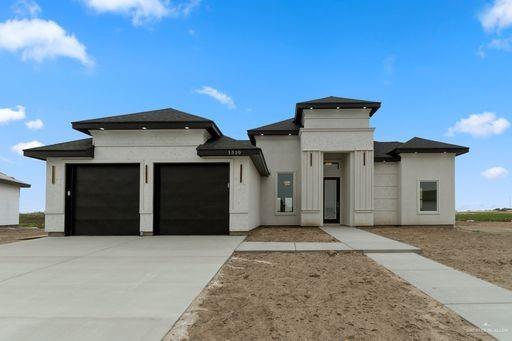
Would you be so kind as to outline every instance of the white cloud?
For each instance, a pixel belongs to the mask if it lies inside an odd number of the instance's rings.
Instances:
[[[44,145],[40,142],[36,140],[33,141],[25,142],[21,142],[11,147],[11,150],[21,155],[23,155],[23,150],[26,149],[34,148],[39,147]]]
[[[389,76],[393,75],[395,66],[396,58],[396,56],[394,55],[389,55],[391,56],[387,56],[382,62],[385,75]]]
[[[44,124],[42,120],[40,119],[36,119],[34,120],[30,120],[26,122],[25,123],[28,129],[33,130],[38,130],[43,128],[44,126]]]
[[[130,16],[134,25],[142,25],[148,22],[161,19],[165,17],[169,17],[188,16],[192,10],[200,5],[200,0],[189,0],[172,6],[169,0],[83,0],[84,4],[99,13],[115,13]]]
[[[512,37],[509,37],[505,38],[495,38],[493,39],[489,42],[480,46],[477,52],[477,53],[481,58],[485,58],[487,55],[487,51],[490,50],[502,51],[511,52],[512,50]]]
[[[497,118],[495,114],[490,112],[485,112],[481,114],[471,114],[469,117],[461,119],[452,127],[448,129],[447,135],[452,136],[458,133],[467,133],[474,137],[486,137],[492,135],[497,135],[501,134],[510,127],[510,122],[504,118]]]
[[[486,170],[481,173],[482,176],[489,180],[494,180],[503,178],[507,177],[509,173],[508,170],[503,167],[497,166],[499,167],[492,167]]]
[[[485,9],[480,15],[480,21],[484,29],[488,31],[492,31],[494,30],[499,31],[508,27],[512,25],[512,0],[494,0],[493,4]]]
[[[53,59],[57,57],[66,57],[78,60],[83,64],[87,66],[92,66],[93,62],[86,52],[86,47],[75,38],[75,36],[68,34],[63,28],[53,21],[40,19],[12,19],[0,24],[0,49],[4,49],[11,52],[21,52],[22,60],[32,60],[40,62],[46,59]]]
[[[233,109],[236,107],[234,101],[229,95],[225,94],[214,88],[209,86],[203,86],[202,88],[198,89],[195,90],[196,93],[203,94],[208,96],[227,106],[228,108]]]
[[[23,17],[35,17],[39,16],[41,12],[41,8],[35,1],[31,0],[18,0],[12,7],[13,12],[18,16]]]
[[[24,106],[19,105],[15,107],[17,108],[16,109],[6,108],[0,108],[0,125],[8,123],[12,121],[21,120],[25,118],[26,114],[26,110]]]

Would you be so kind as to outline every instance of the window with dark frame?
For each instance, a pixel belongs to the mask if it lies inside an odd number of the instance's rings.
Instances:
[[[281,213],[291,213],[295,210],[293,206],[294,182],[293,184],[294,178],[293,173],[277,173],[277,185],[276,212]]]
[[[419,186],[419,196],[420,212],[438,212],[438,181],[420,181]]]

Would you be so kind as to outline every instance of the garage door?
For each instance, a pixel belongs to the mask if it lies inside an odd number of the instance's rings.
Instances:
[[[209,163],[202,163],[198,164],[163,164],[155,165],[155,227],[155,233],[165,235],[210,235],[229,234],[229,164]]]
[[[139,164],[103,164],[101,165],[68,165],[67,169],[66,210],[66,234],[71,235],[138,235],[140,230],[139,205]]]

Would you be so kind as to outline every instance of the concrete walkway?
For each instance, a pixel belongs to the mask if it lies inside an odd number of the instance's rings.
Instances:
[[[443,304],[473,324],[500,340],[512,340],[512,292],[497,286],[414,253],[391,254],[387,253],[369,253],[367,256]]]
[[[0,340],[129,340],[159,340],[163,337],[230,256],[244,237],[214,236],[159,236],[155,237],[83,237],[45,238],[0,245]]]
[[[343,243],[329,242],[260,242],[243,242],[237,247],[236,251],[255,252],[291,252],[314,251],[351,251],[352,249]]]
[[[379,253],[412,252],[420,253],[421,249],[410,245],[387,238],[362,230],[357,228],[342,226],[332,226],[327,227],[321,227],[324,231],[351,248],[351,249],[368,253],[375,252]]]
[[[375,252],[380,253],[422,252],[419,248],[383,237],[357,228],[342,226],[335,226],[333,227],[321,227],[325,232],[336,238],[340,242],[243,242],[238,246],[237,251],[256,252],[286,252],[319,251],[361,251],[367,253]]]

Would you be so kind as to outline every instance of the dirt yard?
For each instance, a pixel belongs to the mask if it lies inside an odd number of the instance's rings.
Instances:
[[[363,339],[398,340],[402,339],[459,340],[477,339],[490,340],[490,336],[479,331],[473,326],[412,286],[401,280],[363,255],[356,253],[313,252],[303,253],[248,253],[238,252],[224,265],[219,273],[180,319],[164,340],[334,340]]]
[[[246,241],[275,242],[337,242],[337,240],[319,228],[313,227],[280,227],[273,226],[269,227],[259,227],[249,232],[249,233],[245,240]]]
[[[18,240],[30,238],[34,238],[42,236],[46,236],[45,230],[35,228],[15,227],[0,227],[0,244],[10,243]]]
[[[377,227],[368,229],[369,231],[422,248],[423,255],[439,262],[483,279],[507,289],[512,290],[512,222],[457,222],[457,228],[439,227]]]

